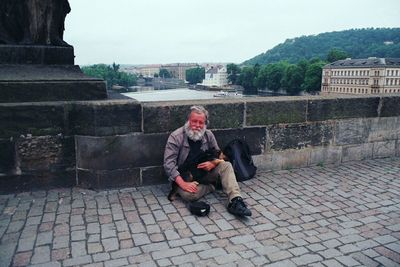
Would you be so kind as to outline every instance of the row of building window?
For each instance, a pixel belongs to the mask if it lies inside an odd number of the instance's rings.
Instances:
[[[393,79],[386,79],[386,81],[385,85],[400,85],[400,79],[395,79],[391,78]]]
[[[348,88],[336,87],[332,87],[330,90],[328,86],[324,86],[323,89],[323,91],[328,91],[342,93],[362,93],[360,94],[368,93],[368,90],[363,88]],[[400,88],[398,89],[386,89],[385,88],[384,93],[400,93]],[[371,89],[371,94],[379,93],[379,89]]]
[[[338,70],[336,71],[332,71],[333,76],[369,76],[369,70]],[[386,76],[398,76],[400,75],[400,71],[398,70],[386,70]],[[379,76],[379,70],[374,71],[374,76]],[[328,75],[328,73],[325,74]]]
[[[369,76],[369,70],[350,70],[339,70],[337,71],[332,71],[333,75],[336,76]]]
[[[399,76],[399,70],[387,70],[386,72],[386,76]]]
[[[369,84],[368,79],[337,79],[333,78],[332,80],[331,78],[331,83],[334,84],[353,84],[358,85],[356,84],[363,85],[367,85]]]

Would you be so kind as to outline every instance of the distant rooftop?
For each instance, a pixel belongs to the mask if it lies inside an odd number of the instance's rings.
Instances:
[[[350,58],[343,60],[336,61],[332,63],[325,65],[324,68],[345,68],[358,67],[356,68],[363,67],[400,67],[400,58],[383,58],[369,57],[371,58],[363,59],[350,59]]]

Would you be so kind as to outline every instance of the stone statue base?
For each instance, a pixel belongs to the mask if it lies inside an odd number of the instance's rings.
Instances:
[[[36,46],[0,45],[0,103],[21,102],[58,101],[93,100],[107,99],[107,95],[106,84],[104,80],[85,76],[77,65],[74,65],[74,54],[73,47],[45,46]]]
[[[39,64],[74,65],[74,51],[73,47],[49,46],[31,45],[0,45],[0,64]]]

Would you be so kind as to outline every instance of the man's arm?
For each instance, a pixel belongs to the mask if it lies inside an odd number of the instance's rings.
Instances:
[[[179,146],[179,142],[174,135],[170,135],[167,142],[164,154],[164,169],[170,181],[175,181],[178,185],[181,188],[185,191],[193,193],[197,191],[197,187],[198,183],[196,182],[188,182],[184,181],[180,174],[178,170],[178,164]]]
[[[168,139],[167,142],[164,153],[164,168],[166,175],[167,173],[168,178],[171,182],[175,181],[176,177],[181,175],[180,174],[178,170],[178,163],[179,147],[178,142],[176,139],[176,137],[171,134]]]

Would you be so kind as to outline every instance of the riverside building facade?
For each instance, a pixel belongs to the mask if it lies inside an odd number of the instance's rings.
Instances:
[[[322,77],[321,94],[391,94],[395,93],[400,95],[400,58],[381,58],[372,57],[365,59],[349,59],[341,60],[325,65],[322,71]]]

